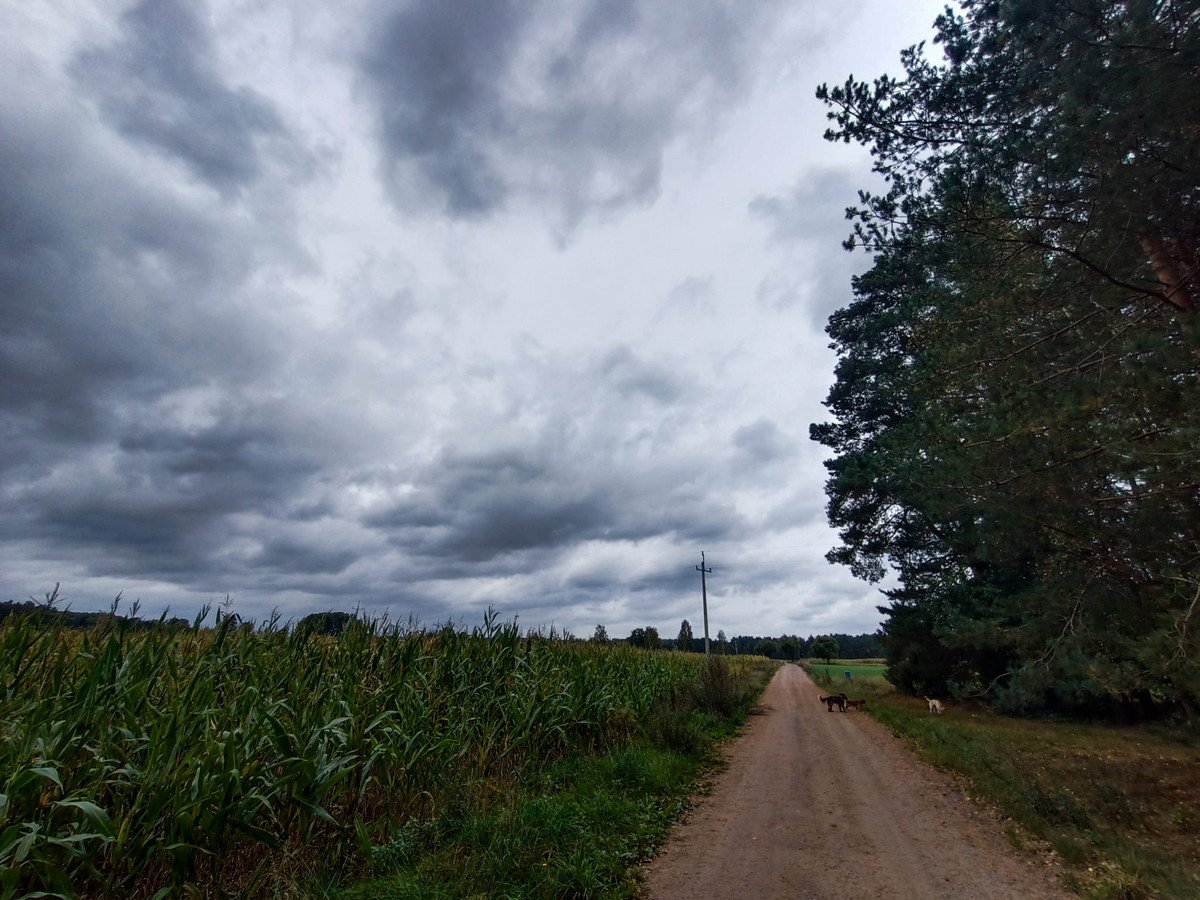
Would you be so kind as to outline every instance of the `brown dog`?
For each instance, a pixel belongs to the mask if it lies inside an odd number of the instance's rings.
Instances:
[[[846,699],[846,705],[857,710],[864,706],[867,701],[864,699]]]
[[[820,696],[818,701],[826,703],[829,712],[832,712],[835,703],[844,714],[846,710],[847,696],[842,692],[840,695]]]

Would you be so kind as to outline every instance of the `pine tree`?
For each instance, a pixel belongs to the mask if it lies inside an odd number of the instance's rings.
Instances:
[[[691,652],[694,648],[694,642],[692,628],[688,620],[683,618],[676,641],[676,650]]]
[[[1117,5],[1098,0],[966,0],[962,17],[947,11],[935,24],[946,61],[935,65],[916,47],[902,54],[906,77],[818,89],[836,125],[826,137],[867,144],[890,187],[884,195],[862,193],[851,241],[876,253],[873,268],[855,282],[855,301],[831,317],[828,330],[841,357],[827,404],[835,421],[813,426],[811,435],[837,454],[828,464],[829,517],[842,536],[830,559],[873,581],[893,567],[902,586],[890,592],[884,634],[895,675],[909,688],[939,681],[952,689],[995,693],[1014,709],[1147,692],[1192,706],[1200,698],[1200,464],[1195,449],[1200,433],[1200,19],[1192,4],[1135,0]]]

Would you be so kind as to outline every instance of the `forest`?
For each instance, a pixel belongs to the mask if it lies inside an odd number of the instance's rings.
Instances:
[[[860,191],[846,247],[871,253],[871,267],[853,281],[853,301],[832,315],[826,327],[839,358],[825,422],[813,424],[809,434],[835,454],[826,462],[828,513],[841,541],[827,556],[869,582],[888,580],[882,633],[892,681],[902,690],[980,698],[1017,713],[1095,712],[1133,701],[1195,717],[1200,709],[1200,340],[1200,7],[1170,0],[967,0],[936,19],[934,47],[915,46],[902,54],[904,75],[818,88],[831,122],[826,139],[869,147],[882,188]]]
[[[833,657],[847,659],[880,658],[885,651],[879,634],[838,634],[802,637],[797,635],[761,636],[738,635],[725,639],[722,633],[717,640],[710,642],[710,651],[719,653],[759,655],[774,659],[797,660],[820,656],[818,642],[832,640],[834,644]],[[672,640],[663,640],[660,645],[667,649],[683,649],[698,652],[704,652],[703,638],[693,638],[690,646],[681,646],[679,636]],[[636,644],[637,629],[628,642]]]

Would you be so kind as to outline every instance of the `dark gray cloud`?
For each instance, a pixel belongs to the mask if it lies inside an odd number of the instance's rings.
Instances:
[[[733,507],[711,496],[696,492],[682,471],[630,472],[599,458],[589,436],[575,446],[531,447],[478,454],[446,453],[419,478],[419,488],[390,507],[371,516],[366,523],[384,532],[417,561],[426,557],[441,577],[471,577],[502,572],[514,564],[513,556],[535,551],[544,561],[583,542],[632,542],[669,535],[684,541],[723,539],[745,525]],[[527,558],[516,563],[518,568],[527,568]]]
[[[212,535],[213,510],[204,498],[134,497],[118,492],[82,494],[78,485],[69,493],[40,497],[35,490],[25,496],[41,505],[37,517],[24,528],[24,535],[50,546],[71,547],[69,555],[86,576],[118,576],[190,583],[209,566],[210,554],[218,543]]]
[[[810,172],[782,195],[756,197],[749,205],[750,212],[770,225],[772,238],[777,241],[816,240],[828,245],[830,237],[840,234],[844,238],[850,234],[851,225],[846,219],[845,210],[857,202],[857,192],[861,186],[859,175],[847,171],[834,169],[819,169]]]
[[[344,548],[329,548],[320,543],[280,538],[269,541],[250,561],[250,567],[271,572],[284,572],[298,575],[305,585],[311,582],[311,575],[340,575],[359,558],[359,554],[352,550]],[[341,592],[345,592],[345,585],[341,585]]]
[[[269,313],[245,302],[244,285],[257,266],[275,258],[270,240],[250,239],[255,225],[211,211],[127,165],[69,108],[33,110],[0,103],[0,272],[0,497],[0,532],[9,540],[37,541],[43,554],[84,575],[164,579],[180,585],[207,582],[229,539],[228,518],[251,511],[279,509],[317,467],[296,436],[306,431],[303,423],[252,397],[264,393],[284,354]]]
[[[685,4],[604,0],[522,3],[487,0],[415,0],[382,8],[379,25],[362,60],[362,72],[376,111],[382,140],[384,176],[397,203],[407,209],[427,203],[454,216],[476,217],[494,213],[514,201],[537,200],[556,210],[555,225],[569,231],[582,220],[652,201],[659,191],[664,154],[671,142],[702,127],[748,88],[764,32],[782,5],[773,3],[742,4],[715,0]]]
[[[740,428],[734,433],[733,442],[740,456],[744,458],[742,462],[753,467],[765,466],[794,457],[797,451],[795,443],[785,435],[781,431],[775,423],[765,419],[760,419],[753,423]]]
[[[3,520],[10,530],[55,546],[70,547],[91,575],[161,578],[190,584],[206,578],[238,535],[234,520],[240,515],[289,520],[290,499],[319,468],[322,462],[288,439],[278,424],[265,421],[259,425],[221,423],[205,429],[137,424],[124,433],[100,436],[34,478],[26,471],[19,493],[22,503]],[[268,537],[268,546],[258,556],[257,567],[283,558],[278,551],[287,545]]]
[[[501,86],[525,20],[526,5],[500,0],[471,0],[453,3],[406,3],[391,13],[379,37],[364,61],[364,71],[376,94],[383,134],[388,150],[401,159],[411,160],[444,195],[446,208],[457,215],[470,215],[488,211],[503,202],[508,186],[484,145],[511,132],[501,107]]]
[[[195,176],[228,196],[257,179],[263,167],[259,145],[262,140],[284,138],[285,130],[277,111],[263,96],[248,87],[230,87],[216,65],[214,42],[202,18],[205,7],[196,0],[144,0],[123,15],[121,37],[113,44],[83,51],[72,67],[80,88],[96,98],[103,116],[125,136],[145,144],[186,166]]]
[[[574,575],[564,581],[561,588],[586,600],[602,602],[613,598],[615,592],[638,610],[633,619],[640,625],[665,622],[670,623],[675,613],[667,610],[667,606],[682,597],[691,597],[694,588],[698,594],[699,573],[689,564],[681,559],[677,565],[666,565],[652,572],[623,574],[619,581],[614,581],[612,569],[606,568]],[[626,636],[614,631],[609,636],[616,637]],[[663,637],[672,637],[673,633],[664,633]],[[679,620],[675,618],[673,624],[677,625]]]
[[[868,268],[869,260],[861,250],[853,253],[837,249],[852,230],[852,223],[846,219],[846,208],[855,204],[858,190],[863,186],[860,176],[842,170],[819,169],[809,173],[783,194],[756,197],[749,205],[751,215],[769,225],[773,243],[802,255],[794,256],[788,271],[764,278],[759,289],[759,300],[767,307],[782,310],[803,306],[807,309],[813,325],[822,328],[831,313],[851,300],[850,284],[852,277]]]
[[[614,348],[603,357],[598,372],[621,396],[630,397],[641,395],[661,404],[670,404],[679,400],[685,392],[680,374],[662,365],[638,357],[629,347],[622,345]]]
[[[243,374],[262,366],[269,355],[244,336],[253,333],[253,317],[247,316],[241,332],[228,328],[230,309],[224,293],[248,271],[252,258],[233,232],[206,214],[182,206],[108,164],[84,134],[62,118],[52,116],[33,122],[0,113],[0,165],[7,174],[0,186],[0,384],[0,404],[8,429],[3,464],[38,463],[46,447],[94,439],[112,429],[117,404],[136,397],[151,398],[207,373],[217,344],[225,372]]]

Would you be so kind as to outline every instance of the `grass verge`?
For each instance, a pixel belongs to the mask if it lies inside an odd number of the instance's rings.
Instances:
[[[1063,862],[1067,886],[1088,900],[1140,900],[1144,898],[1199,898],[1200,890],[1200,734],[1183,726],[1143,725],[1134,727],[1009,718],[981,708],[951,705],[943,715],[930,714],[923,699],[899,695],[882,678],[855,680],[854,695],[867,698],[867,711],[896,734],[913,742],[927,762],[959,776],[969,796],[995,808],[1005,819],[1009,840],[1021,850],[1055,855]],[[814,667],[813,678],[830,689],[838,681]]]
[[[719,760],[718,743],[736,732],[776,667],[765,660],[735,675],[720,663],[707,668],[705,677],[690,690],[660,703],[618,744],[594,753],[573,753],[508,783],[484,782],[466,786],[442,801],[429,818],[408,820],[394,829],[389,841],[361,847],[369,859],[371,876],[352,884],[312,884],[305,893],[315,900],[444,900],[466,898],[634,898],[639,865],[648,859],[688,804],[688,799]]]

